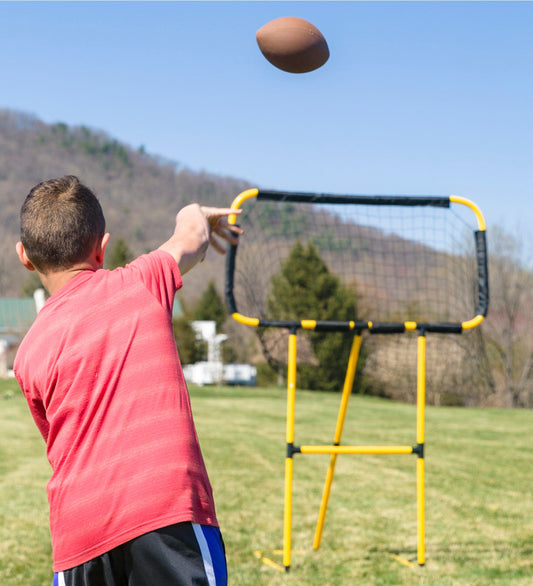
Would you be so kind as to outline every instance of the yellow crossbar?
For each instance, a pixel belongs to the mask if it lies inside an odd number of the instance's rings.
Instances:
[[[414,450],[412,446],[335,446],[331,445],[317,446],[301,446],[299,450],[301,454],[362,454],[367,455],[371,454],[382,455],[395,455],[412,454]]]

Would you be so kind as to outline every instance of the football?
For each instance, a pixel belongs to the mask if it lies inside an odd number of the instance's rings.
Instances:
[[[306,73],[317,69],[326,63],[329,57],[329,48],[323,35],[315,26],[302,18],[294,17],[281,17],[267,23],[257,31],[256,38],[259,48],[266,59],[274,66],[284,71],[292,73]]]

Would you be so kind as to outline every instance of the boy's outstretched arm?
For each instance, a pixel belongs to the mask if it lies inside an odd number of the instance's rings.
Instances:
[[[217,240],[216,236],[233,244],[237,244],[237,236],[243,233],[242,229],[235,225],[228,224],[227,217],[231,214],[239,214],[242,210],[237,210],[226,208],[207,207],[196,204],[190,204],[182,209],[177,215],[174,232],[170,239],[158,248],[168,252],[176,259],[182,275],[204,259],[209,243],[220,253],[226,252]]]

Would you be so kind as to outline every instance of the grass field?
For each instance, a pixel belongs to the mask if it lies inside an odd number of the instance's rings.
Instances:
[[[196,423],[215,494],[219,518],[224,533],[231,585],[309,585],[402,584],[455,585],[470,584],[533,585],[533,449],[532,444],[533,412],[447,408],[428,408],[426,415],[426,566],[416,566],[416,523],[415,456],[339,456],[321,547],[317,552],[311,546],[329,456],[296,455],[293,510],[293,551],[291,572],[287,575],[267,563],[281,564],[285,419],[285,393],[279,389],[222,388],[191,388]],[[15,382],[0,380],[0,488],[0,585],[50,586],[52,577],[45,487],[49,473],[43,446]],[[415,444],[415,407],[367,397],[352,396],[342,443],[365,444]],[[333,434],[340,395],[298,391],[296,409],[296,443],[329,443]],[[410,567],[398,562],[398,557],[413,563]]]

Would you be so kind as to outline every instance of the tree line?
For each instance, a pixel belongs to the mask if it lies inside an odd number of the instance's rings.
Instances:
[[[515,408],[531,408],[533,400],[533,339],[530,312],[533,288],[533,275],[529,269],[520,239],[495,228],[493,249],[490,258],[491,297],[489,314],[481,326],[470,332],[460,335],[437,335],[428,337],[428,403],[433,404],[467,406],[493,406]],[[345,321],[356,319],[359,301],[356,287],[346,287],[329,268],[312,242],[305,245],[297,241],[278,273],[273,276],[267,301],[269,316],[275,320],[298,320],[303,315],[314,315],[316,320]],[[406,334],[398,336],[365,336],[353,392],[369,393],[411,402],[416,400],[416,375],[413,340]],[[353,333],[302,331],[298,332],[299,340],[297,383],[299,388],[326,391],[341,391]],[[228,362],[238,359],[256,362],[264,384],[284,383],[286,372],[286,332],[267,328],[253,328],[257,342],[251,343],[230,336],[224,348],[224,360]],[[186,364],[206,359],[206,348],[197,339],[191,325],[192,320],[215,320],[218,331],[223,331],[231,322],[214,280],[209,280],[200,298],[191,304],[183,303],[184,313],[173,325],[182,363]],[[128,261],[127,244],[119,239],[110,253],[110,264]]]

